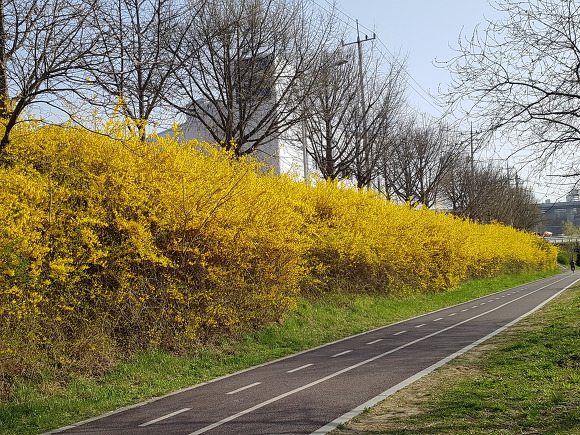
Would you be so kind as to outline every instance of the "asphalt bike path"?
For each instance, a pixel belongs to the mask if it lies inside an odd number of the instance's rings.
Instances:
[[[533,312],[580,280],[580,275],[567,272],[366,332],[208,382],[69,426],[45,434],[186,435],[222,435],[299,434],[322,435],[450,360],[500,332]]]

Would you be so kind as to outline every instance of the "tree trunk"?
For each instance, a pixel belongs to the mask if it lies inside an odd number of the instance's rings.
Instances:
[[[6,48],[6,35],[4,9],[4,0],[0,0],[0,119],[6,121],[9,116],[9,96],[7,79]],[[2,147],[4,140],[0,144],[0,153],[3,151],[4,147]]]

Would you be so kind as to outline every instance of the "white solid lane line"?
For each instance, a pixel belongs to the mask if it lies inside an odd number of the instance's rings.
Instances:
[[[293,373],[306,368],[312,366],[313,366],[312,362],[311,364],[307,364],[297,368],[290,370],[287,371],[287,373]]]
[[[183,408],[183,409],[170,413],[155,419],[139,425],[139,427],[144,427],[172,417],[174,416],[190,410],[192,408]]]
[[[261,384],[261,382],[257,382],[240,388],[230,392],[229,392],[225,394],[231,395],[245,390],[256,386]]]
[[[338,357],[349,353],[353,351],[351,350],[346,350],[348,351],[344,351],[340,353],[333,355],[330,357],[333,358]]]

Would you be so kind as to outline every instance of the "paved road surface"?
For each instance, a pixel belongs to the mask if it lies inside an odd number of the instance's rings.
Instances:
[[[60,434],[195,435],[205,433],[209,435],[310,434],[323,434],[432,370],[509,326],[543,305],[580,279],[580,275],[568,272],[387,326],[326,345],[181,391],[164,397],[51,432]]]

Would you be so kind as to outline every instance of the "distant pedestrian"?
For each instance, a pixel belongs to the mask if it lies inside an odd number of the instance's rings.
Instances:
[[[570,261],[570,267],[572,272],[576,271],[575,270],[575,266],[576,264],[572,258]]]

